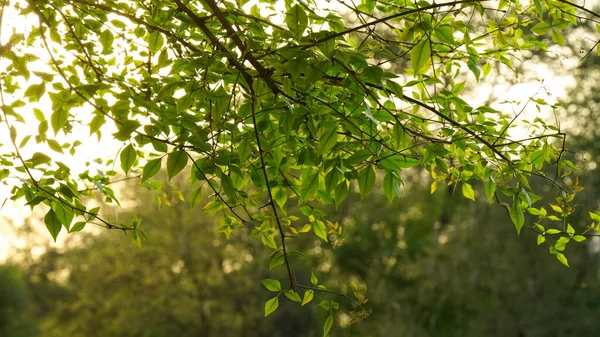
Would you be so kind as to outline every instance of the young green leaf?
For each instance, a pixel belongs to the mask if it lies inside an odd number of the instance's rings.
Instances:
[[[318,237],[322,239],[326,242],[328,242],[327,234],[326,229],[324,222],[318,219],[317,219],[312,223],[313,230]]]
[[[275,297],[269,300],[265,303],[265,317],[266,317],[273,312],[277,310],[279,304],[278,301],[278,296]]]
[[[295,302],[301,303],[302,301],[298,293],[291,289],[284,291],[284,295],[289,299]]]
[[[462,188],[462,192],[465,197],[472,200],[475,200],[475,193],[472,186],[466,182],[463,182]]]
[[[51,118],[51,125],[55,135],[57,135],[60,130],[66,125],[69,114],[67,110],[60,108],[58,109],[52,113]]]
[[[330,314],[326,320],[324,326],[324,332],[323,337],[327,337],[330,331],[333,324],[333,314],[330,313]]]
[[[263,279],[262,282],[266,289],[273,292],[281,291],[281,285],[279,281],[274,279]]]
[[[314,296],[314,291],[312,290],[306,290],[303,297],[302,303],[301,305],[303,306],[311,302]]]

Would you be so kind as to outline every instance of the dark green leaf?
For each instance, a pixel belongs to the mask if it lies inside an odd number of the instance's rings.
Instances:
[[[55,242],[60,231],[61,231],[62,225],[58,217],[55,212],[51,209],[46,215],[44,219],[44,221],[48,230],[52,236]]]
[[[188,161],[188,157],[185,151],[175,151],[168,154],[167,161],[167,171],[169,180],[179,173],[186,165]]]
[[[143,182],[157,174],[160,171],[161,167],[162,158],[157,158],[159,159],[154,159],[147,162],[143,169],[142,178],[142,182]]]
[[[372,165],[369,165],[359,172],[358,181],[360,192],[361,201],[363,200],[372,188],[375,182],[375,171]]]

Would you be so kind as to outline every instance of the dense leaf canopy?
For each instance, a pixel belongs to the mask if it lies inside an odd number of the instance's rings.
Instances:
[[[547,50],[549,44],[565,44],[563,34],[582,19],[597,19],[596,13],[566,0],[502,1],[463,0],[442,3],[404,0],[348,2],[344,1],[165,1],[8,0],[2,2],[2,119],[11,143],[0,146],[0,179],[12,188],[12,199],[24,198],[29,206],[46,209],[45,224],[54,238],[63,230],[76,233],[88,223],[125,231],[138,246],[145,237],[138,216],[126,223],[107,217],[85,197],[101,194],[106,201],[119,203],[111,184],[125,175],[140,179],[141,186],[162,192],[159,203],[169,203],[172,198],[187,199],[195,207],[207,189],[211,195],[205,209],[221,217],[220,231],[228,237],[240,226],[252,228],[252,235],[272,251],[269,264],[286,268],[287,280],[264,279],[262,284],[276,295],[265,304],[265,316],[277,309],[281,295],[305,305],[318,292],[334,292],[310,276],[312,284],[299,283],[293,269],[293,237],[311,232],[325,242],[338,245],[344,224],[328,221],[325,205],[339,206],[354,187],[364,200],[381,177],[384,193],[390,202],[403,191],[403,180],[408,168],[419,167],[430,173],[432,193],[443,184],[473,200],[483,199],[505,206],[518,233],[525,226],[539,233],[538,244],[548,243],[551,253],[568,266],[563,250],[570,241],[583,241],[596,226],[593,222],[585,232],[576,231],[568,222],[576,192],[582,190],[575,179],[565,186],[559,179],[577,168],[567,157],[564,134],[556,121],[548,122],[538,116],[524,119],[520,112],[500,111],[488,105],[472,106],[464,95],[465,87],[472,88],[492,74],[509,74],[523,67],[527,53]],[[90,135],[102,141],[115,140],[122,145],[116,158],[99,158],[79,173],[60,160],[65,151],[73,155]],[[534,179],[542,180],[555,191],[555,198],[540,206],[533,205],[540,199],[531,186]],[[354,296],[339,294],[355,304],[354,318],[365,317],[363,287],[357,285]],[[184,197],[169,181],[185,172],[192,192]],[[557,107],[533,96],[526,103],[551,113]],[[321,306],[330,312],[339,309],[335,301],[321,301]],[[327,335],[334,316],[330,315],[323,330]],[[167,179],[156,175],[166,167]],[[600,214],[589,213],[594,221],[600,220]]]

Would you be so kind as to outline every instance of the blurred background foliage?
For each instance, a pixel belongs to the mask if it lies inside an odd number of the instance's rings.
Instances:
[[[566,268],[550,255],[544,245],[536,246],[536,234],[525,229],[518,237],[507,213],[502,207],[487,205],[484,200],[468,202],[449,187],[430,194],[429,181],[417,170],[404,176],[403,197],[390,205],[383,194],[375,194],[361,202],[357,193],[351,193],[339,210],[329,209],[329,218],[343,225],[338,247],[334,248],[315,237],[292,242],[293,247],[308,254],[294,263],[298,275],[309,275],[311,270],[333,288],[351,291],[350,282],[367,285],[368,306],[374,310],[368,319],[348,327],[349,316],[337,315],[331,336],[482,337],[579,337],[600,336],[600,258],[600,242],[593,237],[584,244],[571,246],[567,254],[571,267]],[[109,231],[85,230],[69,237],[64,247],[45,245],[43,255],[33,255],[30,246],[17,250],[0,269],[0,337],[121,336],[159,337],[166,336],[248,336],[321,336],[326,312],[314,303],[302,308],[282,297],[279,310],[264,319],[263,305],[270,295],[259,282],[263,278],[286,278],[282,265],[270,271],[266,251],[246,228],[239,228],[228,240],[215,230],[220,226],[199,207],[192,211],[188,203],[172,199],[172,206],[157,207],[152,193],[130,195],[132,206],[118,212],[125,220],[138,213],[151,241],[138,250],[125,235]],[[600,175],[597,163],[600,158],[600,102],[598,57],[589,54],[575,73],[576,83],[562,109],[563,119],[576,136],[570,139],[570,148],[586,170],[579,172],[581,184],[587,187],[577,202],[592,210],[600,199]],[[36,219],[19,229],[23,237],[35,235]],[[583,215],[581,210],[572,220],[573,225],[583,226]]]
[[[571,247],[568,253],[571,268],[566,268],[547,252],[547,247],[535,245],[535,233],[525,230],[518,237],[505,209],[482,202],[468,202],[450,189],[441,189],[430,195],[428,182],[416,171],[405,178],[404,197],[390,205],[381,193],[360,202],[358,194],[351,194],[339,210],[329,210],[329,218],[343,224],[342,244],[334,249],[317,238],[294,242],[294,247],[308,254],[294,262],[299,275],[309,275],[311,269],[332,288],[349,289],[349,283],[366,284],[372,316],[348,327],[349,317],[339,314],[332,336],[528,336],[595,336],[600,334],[597,318],[600,311],[600,270],[597,240]],[[16,252],[0,270],[0,336],[320,336],[326,312],[314,303],[302,308],[282,297],[279,310],[267,318],[263,318],[263,305],[270,295],[259,282],[263,278],[286,278],[282,265],[269,272],[268,259],[258,240],[251,238],[246,228],[240,228],[228,239],[216,230],[219,224],[199,208],[191,211],[188,203],[172,200],[172,206],[157,207],[152,193],[130,196],[133,206],[118,215],[125,220],[138,213],[151,241],[138,250],[126,236],[115,232],[87,230],[71,236],[64,247],[46,246],[44,254],[33,256],[28,246]],[[598,200],[598,191],[589,185],[583,205]],[[20,230],[26,235],[35,229],[34,219]],[[582,180],[589,176],[582,171]]]

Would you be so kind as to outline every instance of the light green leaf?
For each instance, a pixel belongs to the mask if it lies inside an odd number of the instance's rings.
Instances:
[[[567,259],[565,255],[559,252],[557,252],[556,255],[557,259],[563,264],[568,267],[570,267]]]
[[[175,151],[168,154],[167,159],[167,170],[169,181],[180,172],[186,166],[188,161],[188,157],[185,151]]]
[[[66,125],[69,114],[67,110],[60,108],[59,108],[52,113],[51,118],[51,125],[55,135]]]
[[[63,150],[61,146],[56,140],[52,139],[47,139],[47,143],[51,150],[52,149],[54,151],[59,153],[63,153]]]
[[[465,197],[472,200],[475,200],[475,193],[472,186],[466,182],[463,182],[462,188],[462,192]]]
[[[311,302],[314,297],[314,291],[312,290],[306,290],[303,297],[302,303],[301,305],[303,306]]]
[[[110,52],[112,48],[112,45],[114,41],[114,36],[110,30],[109,29],[105,29],[100,35],[100,42],[103,48],[102,50],[102,54],[105,54]]]
[[[295,302],[301,303],[302,301],[298,293],[291,289],[284,291],[284,295],[291,300]]]
[[[360,192],[361,201],[363,200],[368,193],[369,193],[373,186],[375,182],[375,171],[372,165],[369,165],[359,172],[358,177],[358,181]]]
[[[120,161],[122,170],[124,171],[126,175],[128,174],[135,161],[137,158],[137,154],[135,148],[131,145],[133,144],[128,144],[123,150],[120,155]]]
[[[426,64],[429,62],[431,54],[431,49],[430,44],[428,39],[424,38],[411,50],[411,62],[413,70],[413,75],[417,75],[422,74],[426,72]]]
[[[324,326],[324,332],[323,337],[327,337],[330,331],[333,324],[333,316],[331,313],[326,320]]]
[[[497,186],[494,180],[490,177],[486,183],[485,186],[485,191],[488,202],[489,203],[491,204],[493,202],[493,198],[495,194]]]
[[[164,39],[161,33],[157,30],[156,30],[150,34],[148,42],[149,44],[149,49],[151,53],[155,54],[162,48],[164,41]]]
[[[328,242],[326,227],[323,221],[316,219],[312,224],[313,230],[315,234],[326,242]]]
[[[265,317],[266,317],[273,312],[277,310],[279,304],[278,301],[278,296],[275,297],[269,300],[265,303]]]
[[[518,203],[518,198],[516,198],[512,205],[510,209],[510,217],[512,221],[516,228],[518,234],[520,234],[521,229],[524,223],[524,215],[522,210],[519,206]]]
[[[314,273],[315,272],[311,271],[311,275],[310,279],[312,284],[315,285],[319,284],[318,283],[318,279]]]
[[[550,29],[551,28],[550,24],[549,24],[545,22],[539,22],[531,28],[531,30],[534,34],[539,35],[543,35],[547,33]]]
[[[275,279],[263,279],[262,282],[266,289],[273,292],[281,291],[281,285],[279,281]]]

